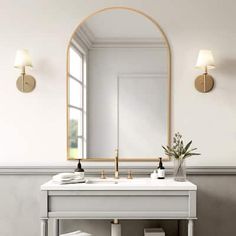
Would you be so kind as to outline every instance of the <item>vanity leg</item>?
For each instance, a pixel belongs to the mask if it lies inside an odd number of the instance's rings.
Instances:
[[[192,219],[189,219],[188,222],[188,236],[193,236],[193,226],[194,224]]]
[[[41,236],[48,236],[48,220],[46,219],[42,219],[40,220],[41,222]]]
[[[53,223],[53,236],[59,236],[59,219],[55,219]]]
[[[177,220],[177,228],[178,234],[176,235],[180,236],[181,234],[180,235],[181,229],[181,224],[180,220]]]

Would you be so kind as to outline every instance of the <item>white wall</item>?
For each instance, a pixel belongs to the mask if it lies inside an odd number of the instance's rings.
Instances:
[[[190,165],[236,165],[236,124],[235,120],[236,114],[235,104],[236,96],[236,81],[235,77],[236,49],[234,45],[236,40],[235,13],[236,2],[232,0],[217,1],[213,0],[190,1],[186,0],[179,1],[167,0],[98,0],[94,1],[78,0],[42,0],[38,1],[26,0],[19,1],[9,0],[0,0],[0,69],[1,73],[0,84],[0,160],[1,164],[39,164],[45,163],[54,164],[58,163],[67,164],[66,159],[66,65],[66,47],[72,32],[82,19],[96,10],[104,7],[121,5],[140,9],[148,14],[158,21],[166,33],[172,47],[173,61],[173,131],[178,130],[188,139],[194,139],[194,145],[198,147],[203,156],[191,159]],[[15,52],[17,48],[28,48],[33,56],[34,68],[30,72],[37,78],[37,88],[32,94],[20,94],[15,87],[16,78],[19,72],[13,68],[13,63]],[[202,48],[211,49],[215,56],[217,68],[211,72],[216,81],[216,88],[209,94],[200,94],[193,87],[194,78],[201,72],[194,69],[198,50]]]

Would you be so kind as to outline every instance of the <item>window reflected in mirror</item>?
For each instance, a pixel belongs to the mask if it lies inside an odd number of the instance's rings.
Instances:
[[[68,72],[69,80],[69,98],[68,111],[70,119],[69,122],[69,135],[68,139],[69,143],[69,155],[71,159],[80,159],[84,157],[86,153],[86,72],[85,74],[86,68],[86,59],[85,55],[78,45],[72,43],[69,49],[69,74]]]

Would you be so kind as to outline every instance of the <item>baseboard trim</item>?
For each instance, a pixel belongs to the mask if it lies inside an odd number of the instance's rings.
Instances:
[[[66,172],[72,172],[74,168],[70,166],[28,166],[24,167],[20,166],[0,166],[0,175],[52,175],[57,173]],[[187,175],[236,175],[236,166],[230,167],[226,166],[222,167],[213,167],[207,166],[209,167],[187,167]],[[121,167],[120,171],[122,175],[127,175],[127,171],[131,169],[134,174],[140,176],[145,175],[149,175],[153,171],[153,167],[147,166],[149,167],[141,167],[137,166],[132,168],[128,167]],[[91,176],[100,174],[103,169],[107,175],[112,175],[114,169],[107,166],[100,166],[98,167],[93,166],[87,167],[85,169],[86,174]],[[168,167],[166,169],[167,175],[172,174],[174,168]]]

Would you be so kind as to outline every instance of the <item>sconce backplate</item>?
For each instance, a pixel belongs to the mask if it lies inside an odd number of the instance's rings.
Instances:
[[[212,76],[208,74],[204,75],[205,74],[198,76],[195,81],[195,87],[199,92],[206,93],[212,90],[214,86],[214,80]]]
[[[19,91],[26,93],[28,93],[34,90],[34,89],[36,85],[36,80],[30,75],[24,75],[24,80],[22,74],[17,80],[16,85]]]

